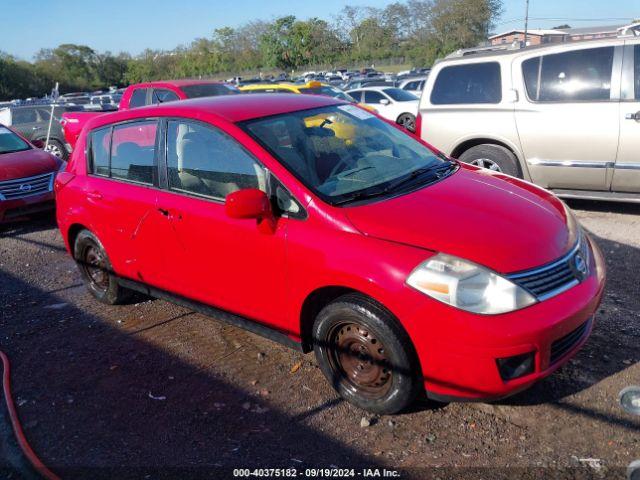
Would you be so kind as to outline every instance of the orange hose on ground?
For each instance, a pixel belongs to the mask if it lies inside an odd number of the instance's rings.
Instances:
[[[60,478],[48,469],[37,456],[30,446],[25,436],[18,418],[17,412],[12,398],[10,384],[10,365],[8,357],[4,352],[0,351],[0,356],[3,366],[3,374],[2,381],[5,400],[9,416],[16,439],[20,448],[25,456],[30,462],[36,471],[45,478],[49,480],[60,480]]]

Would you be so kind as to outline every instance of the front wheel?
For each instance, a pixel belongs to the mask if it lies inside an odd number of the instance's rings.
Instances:
[[[410,340],[392,315],[372,300],[356,294],[347,294],[328,305],[319,314],[313,326],[314,351],[321,370],[337,392],[349,402],[367,411],[378,414],[394,414],[408,407],[416,397],[420,388],[420,372]]]
[[[401,125],[409,131],[414,133],[416,129],[416,119],[414,115],[410,113],[405,113],[400,115],[397,120],[397,124]]]

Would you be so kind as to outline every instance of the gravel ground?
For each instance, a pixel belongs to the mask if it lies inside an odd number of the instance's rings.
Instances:
[[[355,477],[368,473],[361,468],[392,468],[403,478],[621,478],[629,462],[640,457],[640,420],[623,412],[617,405],[617,393],[628,384],[640,384],[640,281],[640,205],[571,202],[579,218],[604,250],[609,271],[608,289],[591,339],[569,364],[529,390],[497,404],[438,404],[421,401],[403,415],[373,417],[340,400],[325,381],[312,355],[302,355],[260,337],[165,302],[143,298],[127,306],[109,307],[96,303],[85,290],[51,217],[0,227],[0,348],[11,357],[14,396],[27,437],[42,460],[63,478],[232,478],[233,468],[295,467],[301,477],[306,467],[355,467]],[[0,414],[0,477],[20,478],[13,470],[20,460],[3,410]]]

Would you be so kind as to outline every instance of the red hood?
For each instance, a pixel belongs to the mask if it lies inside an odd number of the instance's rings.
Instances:
[[[480,170],[475,171],[465,166],[447,179],[412,193],[388,200],[346,209],[346,214],[355,227],[366,235],[450,254],[476,262],[502,273],[509,273],[540,266],[555,260],[567,252],[576,241],[576,227],[561,201],[545,190],[517,179]]]
[[[40,149],[31,149],[23,151],[11,153],[0,154],[0,181],[29,177],[57,170],[60,163],[54,156]]]

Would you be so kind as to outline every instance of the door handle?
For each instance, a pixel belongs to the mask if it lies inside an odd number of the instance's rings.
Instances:
[[[632,113],[628,113],[625,115],[625,119],[630,120],[640,121],[640,111],[638,112]]]
[[[161,208],[157,208],[158,212],[162,214],[163,216],[168,217],[169,217],[169,210]]]
[[[101,193],[96,191],[92,191],[94,192],[89,192],[86,194],[88,198],[95,200],[101,200],[103,197]]]

